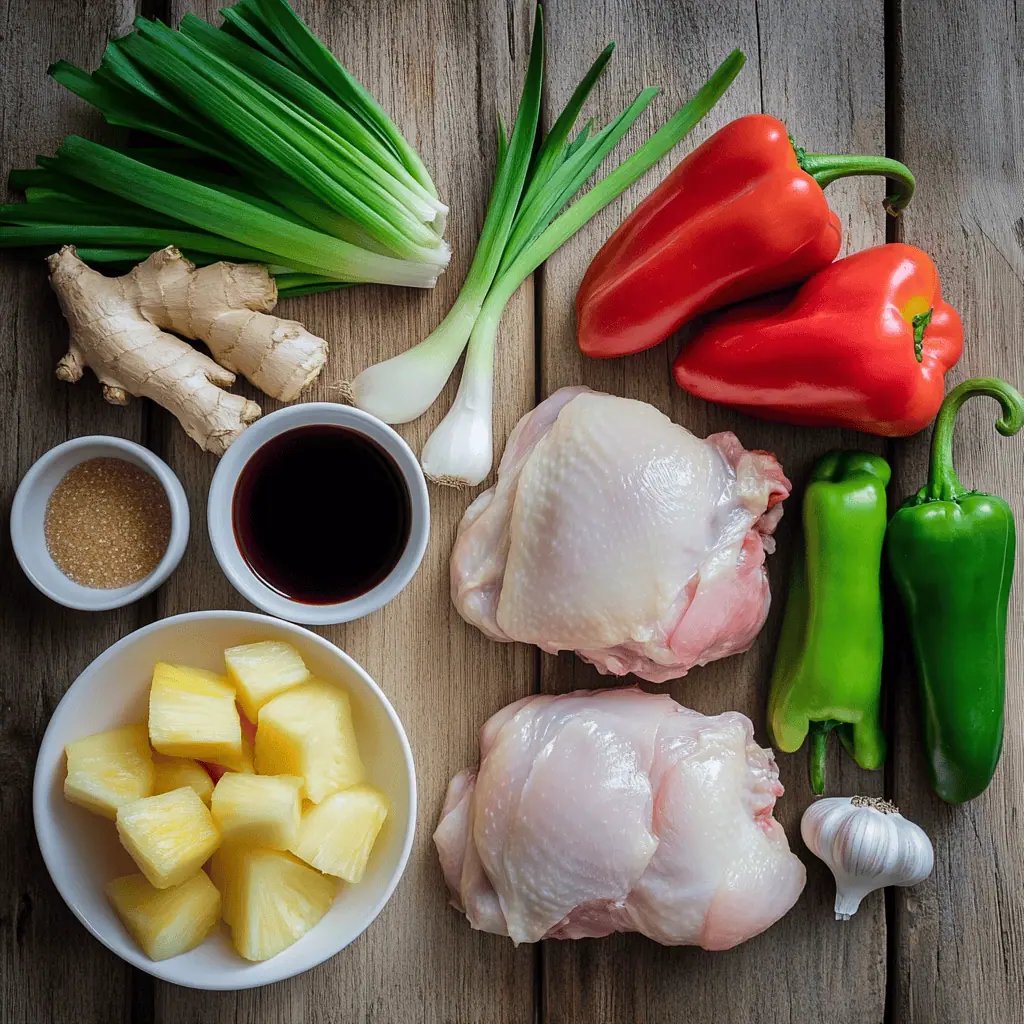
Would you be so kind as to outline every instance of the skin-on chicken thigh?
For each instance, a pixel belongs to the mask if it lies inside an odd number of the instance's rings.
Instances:
[[[727,949],[765,930],[792,907],[805,885],[805,871],[771,812],[782,790],[772,753],[754,743],[751,721],[735,711],[708,717],[683,707],[664,694],[650,694],[633,687],[528,697],[499,711],[480,730],[480,767],[460,773],[452,781],[434,838],[453,905],[478,929],[509,936],[517,943],[549,938],[601,937],[615,931],[637,931],[663,944]]]
[[[510,437],[500,465],[497,484],[474,500],[462,521],[451,559],[452,597],[461,615],[495,640],[531,642],[550,652],[573,650],[604,673],[622,675],[630,672],[657,683],[684,675],[692,667],[748,649],[765,621],[770,595],[764,561],[790,485],[773,455],[745,450],[733,433],[719,433],[702,441],[648,404],[572,387],[558,391],[521,420]]]

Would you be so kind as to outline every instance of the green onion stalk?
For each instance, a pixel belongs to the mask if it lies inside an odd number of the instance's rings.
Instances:
[[[625,111],[598,131],[591,121],[573,135],[582,107],[612,55],[613,43],[599,55],[544,138],[537,139],[544,64],[543,13],[538,5],[527,72],[512,134],[508,138],[499,117],[496,176],[478,247],[460,294],[445,319],[426,339],[403,354],[367,368],[347,386],[345,395],[357,406],[392,424],[412,421],[428,409],[438,397],[465,350],[466,357],[456,401],[424,446],[420,459],[428,477],[446,486],[476,486],[489,476],[493,463],[492,413],[494,356],[500,321],[508,302],[525,279],[588,221],[670,151],[721,98],[746,61],[738,49],[728,56],[694,98],[674,114],[649,140],[575,202],[571,201],[656,95],[657,89],[643,89]]]
[[[91,74],[63,61],[49,69],[54,79],[101,111],[109,123],[154,137],[160,144],[121,150],[69,136],[53,158],[37,157],[37,169],[12,172],[12,185],[25,189],[26,203],[0,205],[0,247],[75,244],[89,261],[130,266],[139,253],[172,244],[211,263],[218,258],[266,263],[278,279],[281,294],[296,294],[368,281],[431,288],[451,256],[443,235],[447,212],[419,156],[368,92],[345,69],[284,0],[241,0],[222,12],[226,21],[218,29],[187,13],[177,31],[145,17],[136,18],[134,31],[109,43],[99,68]]]

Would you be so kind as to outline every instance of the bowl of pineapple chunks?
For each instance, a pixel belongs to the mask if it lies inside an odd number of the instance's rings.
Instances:
[[[301,627],[260,614],[214,610],[173,616],[135,631],[102,653],[71,685],[49,721],[36,764],[33,799],[35,824],[43,858],[61,896],[89,931],[124,960],[163,980],[198,989],[235,990],[277,982],[307,970],[346,948],[376,918],[396,887],[408,860],[415,826],[416,790],[412,755],[403,727],[385,694],[357,663],[333,644]]]

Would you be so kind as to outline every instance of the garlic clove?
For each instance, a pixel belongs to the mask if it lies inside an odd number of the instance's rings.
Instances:
[[[934,854],[931,842],[921,828],[901,815],[893,803],[880,798],[855,796],[818,799],[806,809],[801,822],[801,834],[809,850],[827,864],[835,877],[837,889],[835,912],[837,920],[849,920],[857,910],[864,897],[874,890],[890,885],[913,886],[928,877],[934,866]]]

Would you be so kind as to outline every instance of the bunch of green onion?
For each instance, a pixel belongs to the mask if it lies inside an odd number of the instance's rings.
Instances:
[[[353,403],[392,424],[416,419],[436,400],[465,349],[466,358],[460,386],[453,407],[428,440],[420,457],[425,473],[436,482],[456,486],[475,486],[488,477],[493,463],[492,410],[494,355],[500,319],[513,294],[527,277],[598,212],[668,153],[720,99],[746,61],[740,50],[729,55],[694,98],[679,110],[641,147],[566,209],[568,204],[659,91],[645,88],[625,111],[598,131],[591,121],[573,135],[583,105],[611,57],[611,43],[595,61],[544,138],[537,139],[545,52],[542,13],[538,6],[527,73],[511,137],[506,138],[500,119],[495,183],[475,256],[457,301],[437,329],[416,346],[401,355],[367,368],[348,386]]]
[[[12,172],[12,185],[25,191],[27,203],[0,205],[0,247],[74,244],[85,261],[126,267],[171,244],[199,265],[223,259],[268,264],[282,294],[299,294],[366,281],[431,288],[451,255],[442,237],[447,210],[419,156],[368,92],[345,69],[284,0],[242,0],[222,12],[225,22],[219,29],[188,13],[178,31],[140,16],[132,33],[109,43],[99,68],[91,75],[63,61],[49,69],[56,80],[101,111],[109,123],[155,136],[161,144],[134,149],[106,147],[73,135],[65,140],[54,158],[38,157],[38,168]]]

